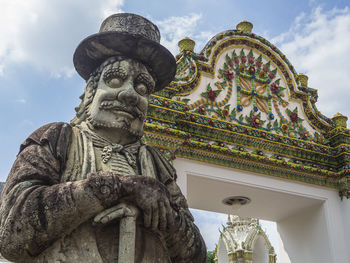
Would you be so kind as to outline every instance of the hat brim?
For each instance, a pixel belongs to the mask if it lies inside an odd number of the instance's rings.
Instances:
[[[162,89],[172,81],[176,72],[176,62],[174,56],[163,46],[156,42],[141,36],[120,32],[102,32],[89,36],[80,43],[76,49],[73,58],[73,62],[76,69],[80,76],[86,80],[89,78],[91,73],[104,62],[107,58],[118,55],[122,55],[132,59],[138,60],[151,68],[157,79],[155,91],[158,91]]]

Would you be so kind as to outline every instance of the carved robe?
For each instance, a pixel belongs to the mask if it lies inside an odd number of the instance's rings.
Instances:
[[[33,133],[21,146],[19,154],[10,173],[5,187],[3,191],[0,209],[0,248],[3,255],[16,262],[36,263],[57,262],[65,263],[82,262],[88,263],[117,262],[119,233],[119,222],[113,222],[105,226],[93,226],[92,221],[93,217],[79,218],[84,216],[84,210],[96,207],[94,199],[85,203],[84,207],[78,207],[72,193],[75,187],[73,182],[85,179],[90,172],[102,171],[106,172],[113,171],[121,174],[138,176],[137,174],[156,178],[166,186],[175,202],[185,214],[184,227],[194,231],[194,236],[199,242],[193,244],[194,249],[191,253],[183,242],[178,242],[169,246],[162,233],[153,232],[143,227],[141,217],[137,225],[136,244],[136,262],[163,262],[205,262],[205,247],[198,230],[193,223],[193,218],[188,210],[187,203],[180,190],[175,182],[176,176],[175,170],[161,154],[155,148],[137,143],[117,152],[107,150],[114,145],[109,145],[93,136],[86,127],[73,127],[64,123],[54,123],[42,127]],[[187,251],[190,256],[184,257],[180,251]]]

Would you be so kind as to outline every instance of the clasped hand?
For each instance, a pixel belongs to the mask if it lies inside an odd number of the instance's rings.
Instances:
[[[136,217],[138,214],[138,208],[143,218],[145,228],[150,228],[155,231],[157,230],[164,231],[166,230],[171,231],[174,226],[174,218],[176,214],[175,210],[173,209],[172,198],[167,188],[157,180],[152,178],[141,176],[119,176],[121,184],[120,195],[118,202],[118,204],[107,209],[98,214],[94,219],[94,223],[106,224],[118,219],[128,216],[132,216]]]

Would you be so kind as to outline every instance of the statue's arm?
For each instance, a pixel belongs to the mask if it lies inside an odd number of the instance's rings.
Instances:
[[[103,210],[109,196],[113,194],[113,200],[118,199],[118,189],[120,183],[117,177],[105,175],[98,176],[91,175],[89,179],[75,182],[60,183],[60,179],[64,162],[62,158],[69,145],[70,132],[64,134],[63,127],[54,127],[47,140],[42,139],[43,133],[39,137],[32,136],[28,142],[22,147],[12,168],[2,194],[0,210],[0,252],[7,258],[14,261],[37,255],[60,237],[70,232],[83,222]],[[99,187],[105,183],[105,192],[101,192]],[[68,136],[62,139],[63,134]]]
[[[175,222],[173,229],[167,237],[167,245],[171,254],[173,262],[180,263],[206,263],[206,246],[198,228],[194,223],[193,217],[188,208],[187,202],[176,182],[172,181],[173,182],[168,183],[167,186],[174,202],[176,204],[177,210],[174,222]]]
[[[173,181],[169,183],[168,182],[167,186],[174,202],[176,204],[177,210],[174,222],[175,222],[172,233],[170,232],[167,238],[167,245],[169,249],[173,262],[180,263],[206,263],[206,247],[203,239],[197,227],[194,223],[194,220],[192,215],[188,208],[187,202],[180,189],[176,183]]]
[[[157,148],[150,146],[145,146],[146,151],[139,150],[144,157],[140,159],[143,164],[142,159],[146,160],[150,163],[152,163],[153,170],[159,180],[167,189],[171,197],[170,200],[172,204],[172,208],[174,211],[174,219],[169,231],[166,235],[167,245],[173,262],[179,263],[183,262],[200,263],[206,263],[206,247],[198,228],[194,225],[194,220],[188,208],[187,201],[175,181],[177,176],[174,168],[165,157]],[[143,173],[147,173],[147,169],[144,169]],[[146,158],[151,155],[151,158]]]

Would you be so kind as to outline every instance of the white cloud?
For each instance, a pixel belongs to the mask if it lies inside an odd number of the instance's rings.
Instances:
[[[348,102],[350,95],[348,80],[350,73],[350,68],[349,64],[350,58],[350,9],[347,7],[343,9],[333,9],[326,12],[319,7],[313,10],[310,15],[303,13],[296,18],[294,24],[289,31],[278,36],[272,40],[287,56],[298,72],[305,73],[309,76],[309,86],[318,90],[319,98],[317,105],[318,109],[326,116],[331,117],[339,111],[346,115],[350,116],[350,109],[348,106]]]
[[[195,209],[191,209],[191,213],[192,213],[195,219],[195,223],[200,230],[202,236],[206,244],[207,248],[207,250],[212,251],[214,250],[217,243],[219,239],[220,234],[219,229],[223,230],[222,229],[222,225],[226,225],[227,219],[227,215],[218,213],[211,212],[200,210]]]
[[[98,26],[107,15],[113,12],[121,12],[121,7],[123,4],[123,0],[101,0],[91,1],[77,0],[73,1],[65,0],[53,0],[49,1],[41,0],[13,0],[9,1],[5,0],[0,0],[1,13],[0,20],[0,33],[1,37],[0,46],[0,73],[6,74],[6,68],[12,63],[26,63],[40,70],[47,70],[52,76],[71,75],[73,71],[72,58],[72,54],[79,42],[87,36],[98,31]]]
[[[17,99],[16,102],[23,104],[27,103],[25,102],[27,101],[23,98],[19,98],[21,99]]]
[[[197,31],[199,26],[200,21],[202,18],[201,14],[192,13],[186,16],[178,17],[173,16],[161,21],[155,21],[155,23],[159,28],[161,35],[161,44],[165,46],[175,55],[179,52],[178,43],[182,38],[188,37],[196,41],[196,47],[203,47],[206,42],[214,35],[214,32],[204,31]]]
[[[113,13],[122,12],[122,7],[125,0],[101,0],[91,1],[77,0],[73,1],[65,0],[54,0],[50,1],[40,0],[13,0],[9,1],[5,0],[0,0],[0,5],[2,12],[0,19],[0,33],[2,40],[0,43],[0,76],[5,75],[10,64],[27,64],[33,66],[37,69],[46,71],[53,77],[70,76],[75,73],[72,62],[72,55],[79,42],[89,35],[98,32],[99,26],[103,20],[105,18]],[[206,31],[198,31],[199,25],[202,18],[201,14],[192,13],[186,16],[178,17],[173,16],[160,21],[150,20],[155,22],[160,29],[162,38],[161,43],[167,47],[174,54],[178,54],[178,49],[177,45],[178,41],[187,36],[196,41],[196,47],[202,47],[214,33]]]

